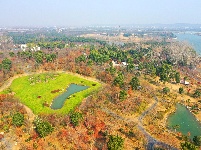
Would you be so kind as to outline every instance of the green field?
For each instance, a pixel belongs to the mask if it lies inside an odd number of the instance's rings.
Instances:
[[[15,92],[15,97],[19,98],[20,102],[32,109],[33,113],[38,114],[53,114],[51,113],[64,114],[69,113],[69,111],[74,109],[77,105],[79,105],[84,98],[88,96],[94,91],[98,90],[101,86],[101,84],[97,82],[90,81],[76,76],[64,73],[56,74],[50,73],[46,73],[44,74],[39,74],[28,76],[21,77],[14,80],[11,85],[9,89],[13,92]],[[64,91],[68,86],[68,85],[72,83],[73,83],[81,85],[89,86],[89,88],[83,91],[74,94],[72,95],[76,95],[69,98],[69,99],[65,101],[64,106],[60,109],[56,110],[52,110],[50,107],[44,106],[43,107],[44,102],[46,102],[50,105],[54,98],[61,94],[63,92],[62,91],[54,93],[50,92],[58,89]]]

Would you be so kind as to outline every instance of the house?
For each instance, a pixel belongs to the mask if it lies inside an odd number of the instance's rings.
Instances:
[[[127,66],[127,63],[126,62],[122,62],[123,67],[124,66]]]
[[[29,47],[25,44],[21,44],[20,47],[22,51],[26,51],[28,48]],[[29,49],[32,51],[39,51],[41,48],[39,46],[35,46]]]
[[[181,80],[180,83],[180,84],[189,85],[189,82],[185,80]]]
[[[120,64],[119,64],[117,63],[119,62],[115,61],[112,60],[113,67],[120,66]]]
[[[32,46],[31,51],[39,51],[40,49],[40,47],[36,46],[34,47],[33,48]]]
[[[25,51],[27,47],[27,45],[25,44],[21,44],[20,46],[21,50]]]

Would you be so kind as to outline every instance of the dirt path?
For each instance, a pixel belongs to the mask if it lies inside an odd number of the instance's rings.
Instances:
[[[0,87],[0,92],[8,88],[9,86],[10,88],[11,83],[12,85],[13,80],[17,79],[17,78],[29,75],[31,74],[19,74],[21,75],[17,75],[8,79],[3,85],[3,86]],[[30,108],[25,105],[20,103],[20,105],[24,107],[27,113],[28,117],[28,119],[32,122],[33,121],[35,116]]]
[[[120,115],[115,112],[112,111],[107,108],[101,108],[102,111],[115,118],[119,120],[121,120],[128,123],[132,123],[136,125],[137,125],[138,129],[144,134],[148,141],[147,146],[147,148],[145,149],[149,150],[154,149],[154,146],[159,145],[168,150],[177,150],[177,148],[171,146],[163,142],[162,142],[155,138],[147,131],[146,130],[143,125],[142,121],[146,115],[148,115],[151,111],[152,110],[156,107],[158,103],[158,99],[155,95],[154,93],[154,98],[155,102],[148,108],[137,118],[131,118],[125,117]]]
[[[10,78],[6,81],[5,82],[0,88],[0,92],[4,90],[9,87],[12,83],[14,79],[24,76],[29,75],[27,74],[19,74],[21,75],[17,75],[15,76]]]

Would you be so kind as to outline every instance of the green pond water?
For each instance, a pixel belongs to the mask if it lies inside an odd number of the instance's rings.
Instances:
[[[86,86],[78,85],[74,84],[70,84],[70,85],[66,90],[66,91],[54,99],[51,106],[52,109],[58,109],[62,108],[64,103],[67,99],[68,97],[77,92],[79,92],[87,89],[88,88],[90,87]]]
[[[190,136],[192,139],[195,136],[201,136],[201,125],[192,114],[186,107],[180,104],[176,104],[176,108],[177,108],[175,113],[171,114],[168,119],[168,123],[169,127],[176,126],[174,125],[179,125],[179,128],[176,130],[178,131],[185,135],[187,135],[189,131],[191,135]]]

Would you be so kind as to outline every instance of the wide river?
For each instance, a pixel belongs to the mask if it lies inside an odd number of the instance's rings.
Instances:
[[[201,36],[199,36],[193,33],[187,32],[183,33],[175,33],[175,36],[176,34],[178,40],[180,41],[184,41],[189,43],[195,50],[197,53],[197,54],[201,55]]]

